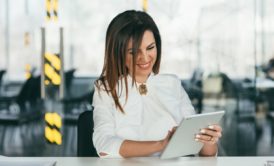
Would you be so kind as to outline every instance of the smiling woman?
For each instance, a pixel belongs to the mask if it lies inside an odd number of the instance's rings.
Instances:
[[[148,76],[152,71],[152,69],[156,61],[157,57],[157,50],[155,41],[153,33],[151,31],[147,30],[148,31],[145,31],[142,39],[140,47],[137,51],[136,61],[136,65],[134,66],[132,58],[133,58],[132,39],[129,42],[128,47],[128,51],[126,55],[126,65],[129,71],[130,75],[133,75],[133,71],[135,68],[136,78],[135,76],[136,81],[140,83],[144,83],[146,80]]]
[[[93,139],[96,150],[100,157],[114,158],[117,157],[132,157],[158,155],[162,152],[183,117],[187,115],[194,114],[194,110],[188,97],[177,76],[165,74],[159,74],[161,55],[161,39],[159,31],[153,19],[145,12],[130,10],[117,15],[111,22],[106,33],[105,58],[102,72],[95,84],[95,90],[93,100],[94,111],[93,115],[94,123],[94,128]],[[200,152],[201,155],[211,156],[216,154],[217,148],[217,142],[221,135],[221,127],[217,125],[213,125],[208,128],[203,129],[194,139],[205,144]]]

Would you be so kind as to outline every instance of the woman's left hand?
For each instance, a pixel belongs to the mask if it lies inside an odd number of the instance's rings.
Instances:
[[[195,137],[195,140],[201,142],[205,144],[211,145],[216,144],[221,137],[222,135],[222,130],[221,126],[220,126],[216,124],[215,125],[211,125],[207,127],[209,128],[204,128],[200,130],[200,134],[199,132]]]

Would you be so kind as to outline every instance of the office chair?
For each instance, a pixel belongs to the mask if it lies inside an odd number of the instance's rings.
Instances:
[[[98,157],[96,150],[93,144],[92,136],[93,132],[93,110],[89,111],[86,111],[80,114],[78,121],[77,130],[78,128],[77,139],[77,153],[78,157]]]
[[[3,77],[6,72],[5,70],[0,70],[0,92],[1,94],[1,89],[2,87],[1,88],[2,84]]]
[[[36,76],[38,77],[31,77],[27,80],[26,80],[18,94],[14,96],[1,96],[0,99],[0,112],[4,113],[0,115],[0,122],[15,123],[26,122],[32,120],[37,119],[42,117],[42,112],[37,110],[36,106],[39,106],[39,104],[35,104],[40,96],[39,97],[40,88],[39,90],[40,80],[40,76]]]

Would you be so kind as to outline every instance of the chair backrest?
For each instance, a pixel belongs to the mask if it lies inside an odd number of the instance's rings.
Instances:
[[[3,77],[6,72],[5,70],[1,70],[0,73],[0,91],[1,89],[2,81]]]
[[[20,105],[24,104],[24,103],[30,99],[30,94],[31,96],[32,91],[36,89],[33,89],[33,85],[35,81],[35,78],[33,77],[31,77],[25,81],[16,99],[16,102]]]
[[[77,69],[72,69],[67,71],[66,71],[64,75],[65,79],[64,77],[65,81],[65,90],[66,96],[70,96],[71,95],[71,91],[70,91],[72,83],[74,78],[74,74],[76,70]]]
[[[93,132],[93,111],[85,111],[79,115],[78,123],[77,127],[78,131],[77,136],[77,153],[78,157],[98,157],[96,150],[93,144],[92,136]]]

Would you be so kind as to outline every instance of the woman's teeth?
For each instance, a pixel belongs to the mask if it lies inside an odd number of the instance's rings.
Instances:
[[[149,63],[143,64],[138,64],[139,67],[143,69],[145,69],[149,67],[150,65],[150,61]]]

